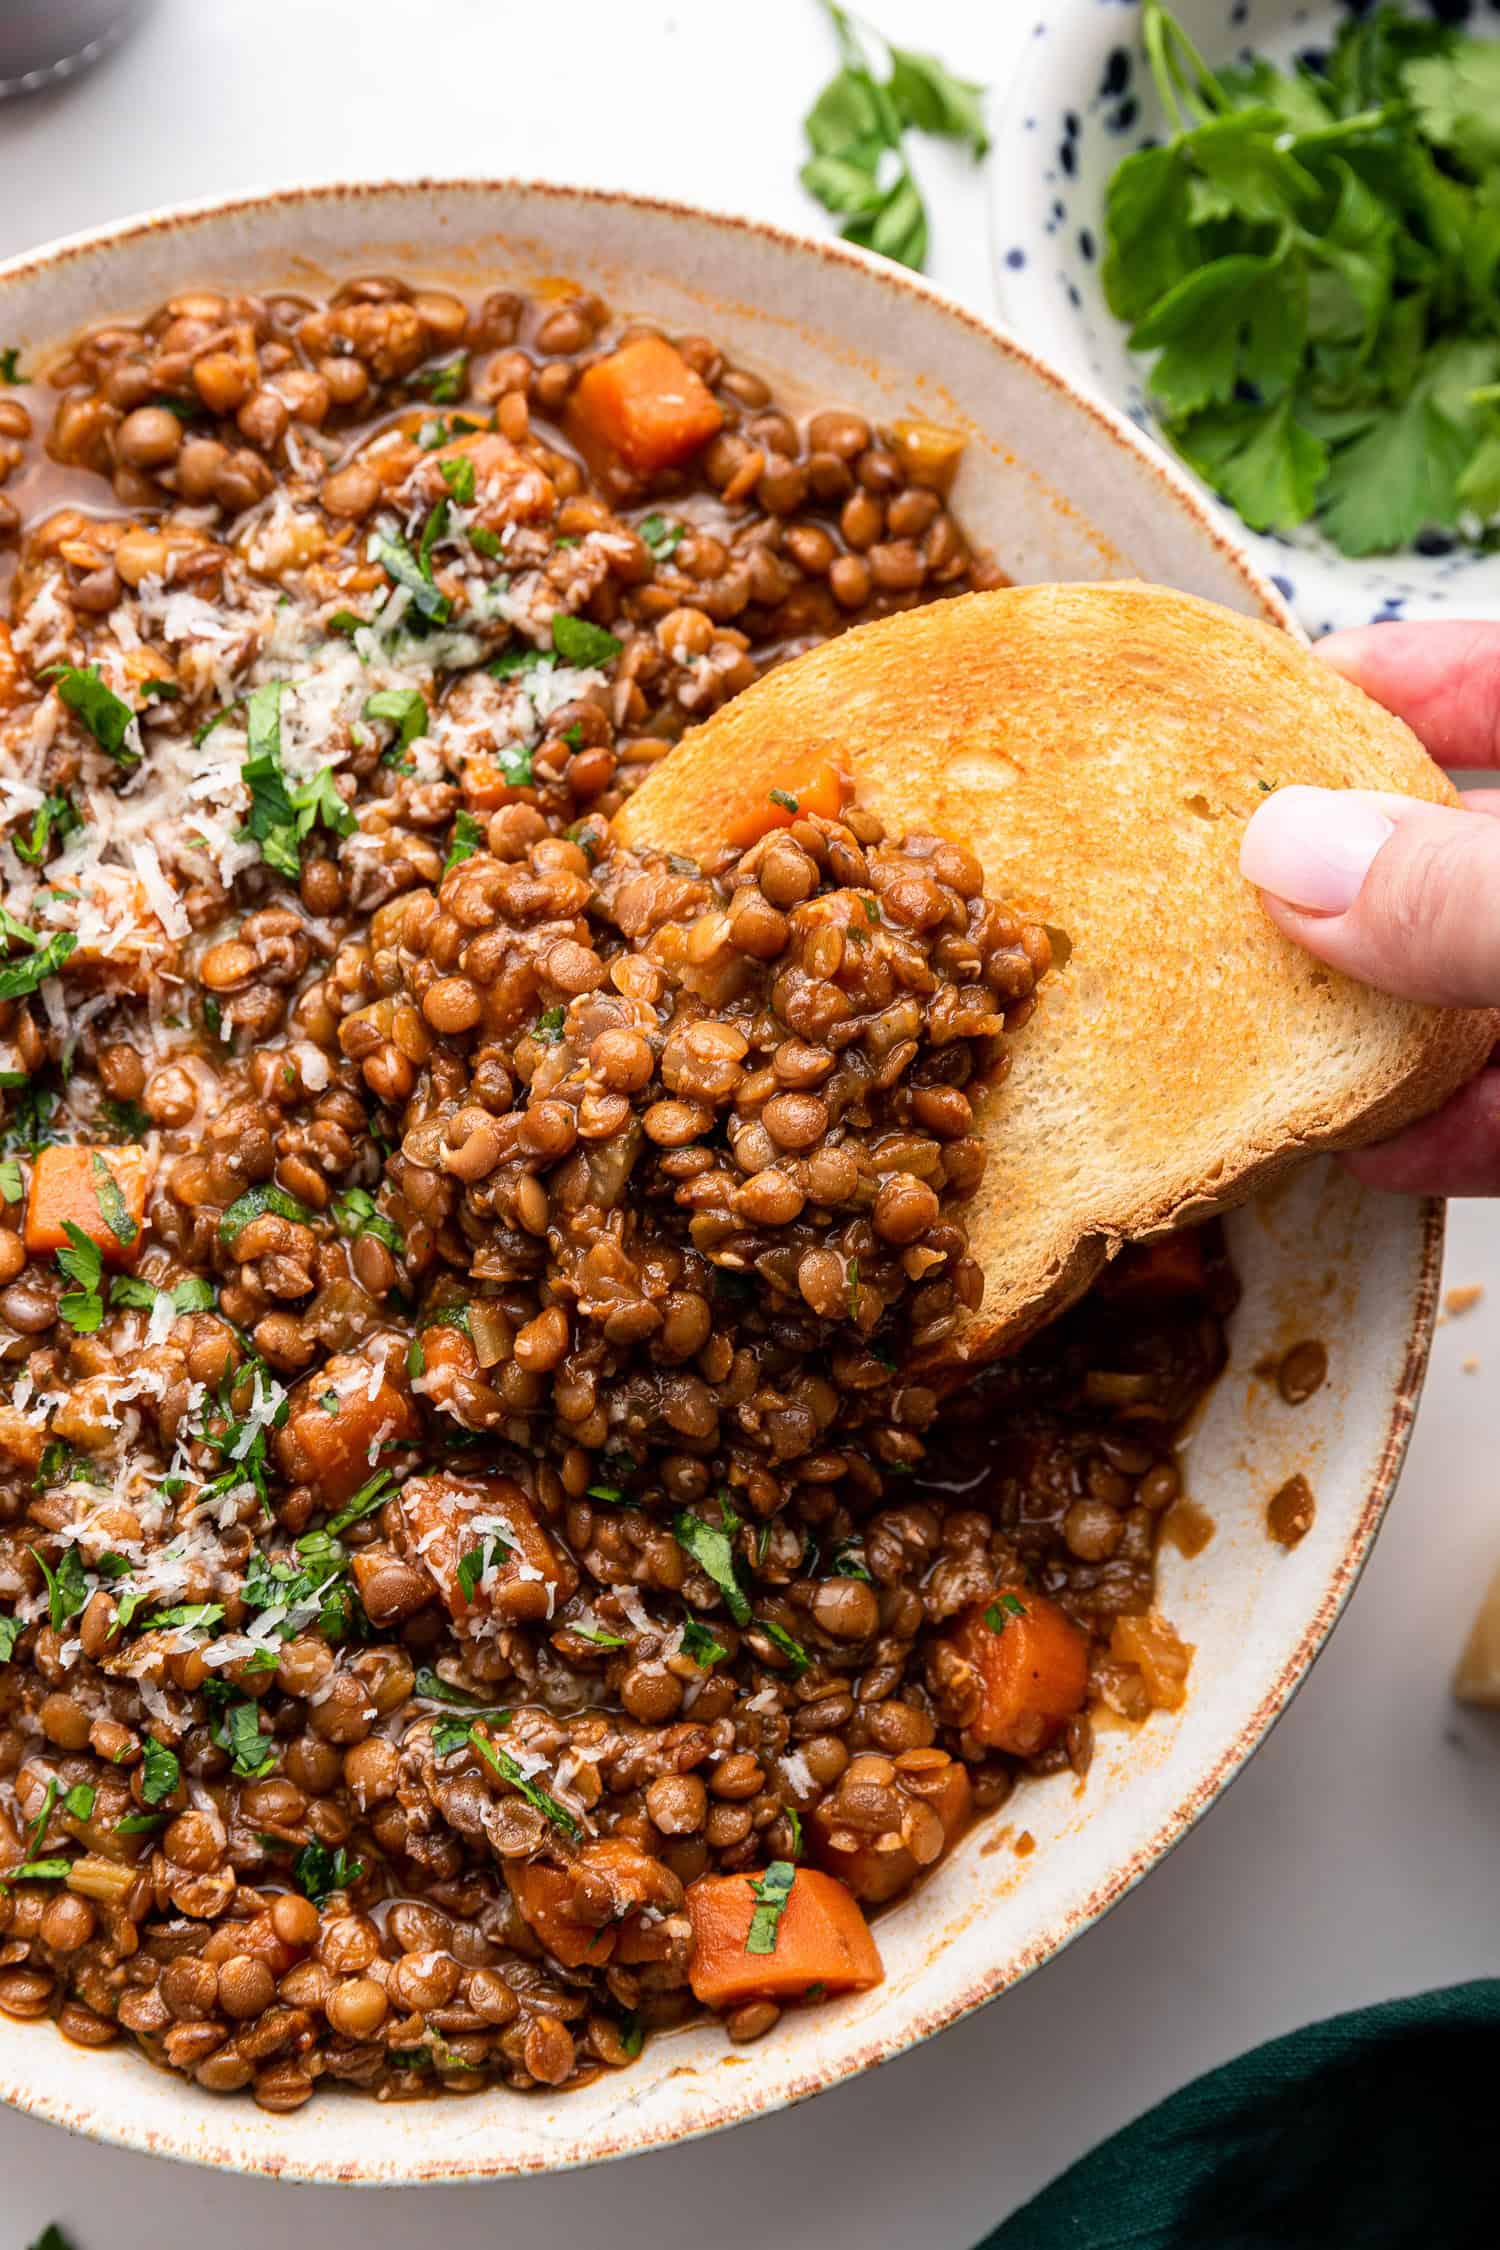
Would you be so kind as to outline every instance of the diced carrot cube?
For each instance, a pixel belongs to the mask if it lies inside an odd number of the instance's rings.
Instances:
[[[322,1505],[335,1506],[348,1499],[380,1466],[383,1449],[411,1441],[420,1431],[420,1419],[411,1398],[383,1372],[371,1391],[371,1362],[352,1355],[335,1355],[315,1374],[303,1380],[291,1393],[287,1421],[276,1437],[276,1456],[283,1473],[294,1482],[310,1484]]]
[[[1057,1604],[1025,1587],[1003,1587],[989,1600],[962,1613],[948,1645],[972,1671],[973,1708],[964,1718],[965,1727],[979,1740],[1017,1756],[1032,1756],[1045,1747],[1083,1704],[1087,1692],[1089,1651],[1086,1635]]]
[[[677,349],[660,337],[643,335],[586,368],[573,389],[567,424],[586,452],[601,446],[638,474],[648,475],[681,465],[721,431],[723,414],[707,387]]]
[[[726,823],[726,841],[741,849],[747,848],[778,827],[788,826],[799,817],[815,816],[837,820],[842,814],[848,794],[848,778],[829,761],[790,773],[769,785],[758,800]]]
[[[152,1168],[146,1150],[133,1145],[94,1148],[75,1146],[47,1146],[38,1153],[33,1167],[24,1228],[25,1246],[31,1255],[47,1255],[69,1244],[66,1229],[71,1223],[99,1247],[108,1266],[133,1265],[140,1248]]]
[[[879,1953],[858,1904],[845,1886],[830,1875],[799,1866],[795,1872],[768,1953],[745,1950],[758,1903],[754,1884],[765,1882],[763,1873],[703,1877],[687,1887],[686,1902],[695,1941],[688,1977],[696,1999],[713,2008],[728,2008],[750,1999],[800,1997],[816,1986],[830,1993],[871,1988],[883,1979]]]
[[[1158,1299],[1199,1294],[1205,1286],[1206,1277],[1200,1229],[1189,1227],[1141,1244],[1128,1246],[1101,1278],[1101,1285],[1111,1297]]]
[[[576,1573],[538,1522],[521,1484],[508,1477],[473,1477],[439,1474],[408,1479],[400,1500],[408,1557],[431,1575],[457,1627],[472,1639],[496,1617],[510,1624],[545,1620],[577,1583]]]

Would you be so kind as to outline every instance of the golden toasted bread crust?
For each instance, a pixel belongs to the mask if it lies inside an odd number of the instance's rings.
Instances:
[[[1452,803],[1456,793],[1407,728],[1286,635],[1191,596],[1130,583],[1014,589],[965,595],[861,627],[771,674],[685,738],[618,816],[628,842],[701,853],[793,767],[836,756],[891,832],[948,834],[977,852],[990,889],[1067,936],[1034,1018],[1014,1044],[1012,1074],[978,1106],[989,1166],[967,1223],[986,1278],[985,1302],[944,1355],[971,1365],[1004,1349],[1079,1294],[1121,1243],[1233,1204],[1307,1152],[1375,1140],[1433,1108],[1480,1066],[1497,1038],[1497,1017],[1398,1002],[1324,969],[1274,929],[1237,869],[1242,830],[1266,792],[1290,783],[1371,787]]]

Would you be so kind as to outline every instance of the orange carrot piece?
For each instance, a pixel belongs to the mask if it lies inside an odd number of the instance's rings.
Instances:
[[[335,1506],[351,1497],[380,1467],[383,1448],[415,1439],[421,1423],[412,1400],[383,1373],[371,1397],[369,1362],[353,1355],[336,1355],[291,1392],[286,1424],[276,1435],[276,1454],[282,1473],[295,1482],[311,1485],[322,1505]]]
[[[792,772],[770,784],[760,800],[729,821],[725,831],[727,842],[743,850],[777,828],[790,825],[797,817],[816,816],[834,820],[841,816],[850,790],[846,776],[829,761]]]
[[[1032,1756],[1045,1747],[1085,1702],[1089,1657],[1087,1637],[1056,1603],[1024,1587],[1001,1587],[991,1599],[964,1612],[949,1644],[973,1670],[978,1702],[966,1728],[981,1741],[1018,1756]]]
[[[709,389],[680,353],[663,338],[643,335],[586,368],[574,388],[568,409],[567,424],[585,451],[604,447],[637,474],[646,475],[681,465],[719,433],[724,418]]]
[[[577,1891],[573,1871],[541,1863],[510,1860],[504,1862],[505,1877],[519,1912],[545,1949],[567,1968],[604,1965],[612,1960],[617,1933],[613,1926],[594,1927],[577,1920],[569,1913]]]
[[[816,1986],[831,1992],[868,1989],[882,1981],[883,1970],[878,1950],[856,1900],[840,1880],[816,1870],[798,1867],[786,1897],[770,1953],[753,1953],[745,1950],[758,1900],[752,1886],[764,1880],[763,1873],[702,1877],[687,1888],[686,1902],[695,1941],[688,1977],[696,1999],[712,2008],[731,2008],[748,1999],[800,1997]]]
[[[49,1146],[39,1152],[33,1168],[24,1229],[25,1248],[31,1255],[46,1255],[68,1245],[67,1225],[75,1226],[100,1248],[107,1266],[133,1265],[141,1244],[151,1165],[144,1149],[131,1145],[121,1147]]]
[[[577,1578],[534,1515],[530,1500],[518,1482],[508,1477],[473,1477],[439,1474],[408,1479],[400,1503],[409,1558],[430,1574],[457,1627],[471,1634],[482,1628],[497,1611],[509,1623],[542,1621],[551,1614],[557,1600],[573,1590]],[[473,1593],[467,1591],[459,1573],[464,1557],[476,1548],[482,1550]],[[477,1581],[493,1565],[497,1576],[493,1588],[480,1592]],[[504,1526],[503,1532],[475,1530],[473,1525],[488,1518]]]

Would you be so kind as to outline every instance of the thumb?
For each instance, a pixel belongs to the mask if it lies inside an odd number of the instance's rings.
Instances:
[[[1487,1007],[1500,1002],[1500,792],[1471,792],[1463,809],[1373,792],[1296,786],[1284,787],[1257,809],[1241,843],[1241,870],[1262,891],[1266,911],[1284,931],[1333,968],[1400,997],[1441,1005]]]

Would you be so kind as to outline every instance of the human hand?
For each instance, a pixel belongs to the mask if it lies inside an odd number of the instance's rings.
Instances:
[[[1445,1005],[1500,1008],[1500,789],[1466,792],[1462,810],[1374,792],[1288,787],[1272,795],[1251,819],[1241,847],[1241,871],[1261,889],[1266,912],[1286,933],[1332,967],[1398,996]],[[1319,645],[1318,654],[1411,726],[1437,761],[1452,769],[1500,769],[1500,624],[1392,624],[1333,634]],[[1350,1169],[1369,1184],[1395,1190],[1453,1195],[1500,1193],[1500,1052],[1498,1047],[1489,1067],[1434,1114],[1380,1147],[1347,1156]]]

